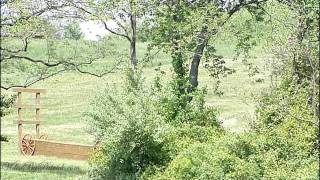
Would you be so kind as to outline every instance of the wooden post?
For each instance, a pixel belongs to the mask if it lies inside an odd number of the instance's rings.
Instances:
[[[18,120],[22,120],[22,116],[21,111],[22,110],[21,105],[22,93],[20,92],[18,92],[17,99],[18,113]]]
[[[22,112],[20,111],[23,109],[18,107],[20,106],[21,108],[21,104],[22,94],[21,92],[18,92],[17,98],[18,114],[18,121],[21,121],[22,119]],[[22,153],[20,149],[21,145],[22,133],[22,125],[20,122],[18,125],[18,149],[20,153]]]
[[[36,106],[36,121],[39,121],[39,124],[36,124],[36,138],[39,138],[40,136],[40,126],[39,128],[40,124],[40,94],[38,91],[36,94],[36,104],[35,102]]]

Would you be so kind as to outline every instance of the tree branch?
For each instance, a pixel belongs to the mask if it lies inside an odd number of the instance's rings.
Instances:
[[[124,61],[119,61],[115,66],[108,71],[100,74],[93,73],[88,71],[81,70],[79,67],[80,66],[74,66],[74,67],[76,70],[77,71],[83,74],[88,74],[92,76],[99,77],[99,78],[104,76],[110,73],[113,73],[114,70],[117,69],[118,65],[119,65]]]
[[[125,38],[129,41],[131,42],[131,38],[127,35],[119,33],[115,31],[114,31],[107,26],[106,22],[101,20],[101,21],[104,25],[105,29],[112,33],[113,34],[124,37]]]
[[[19,59],[23,59],[29,61],[33,63],[39,63],[44,65],[48,67],[54,67],[62,64],[66,64],[69,62],[61,61],[54,63],[45,62],[44,60],[37,60],[27,56],[14,55],[10,55],[1,59],[1,63],[4,60],[16,58]]]
[[[1,89],[9,90],[9,89],[17,87],[21,87],[25,88],[30,86],[42,80],[44,80],[56,75],[68,70],[69,69],[63,69],[61,70],[60,70],[46,76],[42,76],[44,75],[42,74],[36,79],[32,81],[26,81],[24,85],[17,85],[5,86],[1,85]]]
[[[31,18],[36,16],[40,16],[44,13],[53,10],[57,10],[61,8],[67,7],[68,5],[67,3],[63,3],[63,4],[55,6],[53,5],[47,6],[44,8],[34,12],[31,12],[30,15],[25,16],[21,16],[16,19],[12,18],[13,19],[7,18],[2,18],[1,21],[1,26],[13,26],[19,21],[23,20],[27,20]],[[11,22],[6,22],[6,21],[10,21]]]

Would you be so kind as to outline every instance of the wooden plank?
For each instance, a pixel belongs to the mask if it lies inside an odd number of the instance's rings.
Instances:
[[[79,160],[87,160],[93,151],[94,150],[94,146],[86,145],[62,143],[61,142],[51,141],[45,140],[35,139],[36,146],[34,155],[38,155],[53,156],[60,158],[74,159]]]
[[[13,88],[13,92],[19,92],[34,93],[46,93],[46,89],[41,89],[27,88]]]
[[[18,121],[13,121],[14,124],[42,124],[42,122],[40,121],[34,121],[30,120],[32,121],[28,120],[16,120]]]
[[[42,105],[35,105],[21,104],[15,104],[16,108],[21,109],[42,109],[44,108],[40,106]]]

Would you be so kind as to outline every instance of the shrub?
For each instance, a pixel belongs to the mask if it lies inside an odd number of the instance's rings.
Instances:
[[[9,96],[2,94],[1,93],[0,106],[0,117],[1,117],[5,116],[8,112],[9,109],[12,105],[16,97],[17,96]]]
[[[306,155],[311,153],[318,146],[317,135],[319,131],[318,125],[318,118],[314,116],[311,106],[308,103],[309,96],[307,86],[301,85],[298,86],[292,79],[285,79],[279,87],[274,90],[269,94],[265,95],[260,102],[257,111],[259,116],[256,124],[256,130],[261,133],[265,133],[272,136],[282,137],[285,143],[280,146],[284,149],[291,147],[291,151],[300,152]],[[281,143],[278,141],[273,141],[269,140],[268,143]],[[287,151],[286,153],[291,153]]]
[[[4,116],[8,113],[8,111],[12,105],[14,101],[15,97],[16,96],[9,96],[9,97],[5,95],[1,94],[0,105],[0,118]],[[3,140],[3,142],[7,142],[9,141],[7,136],[5,136],[1,134],[0,139],[1,143]]]
[[[178,153],[164,170],[158,172],[149,178],[150,179],[235,179],[286,179],[289,177],[294,177],[298,179],[316,179],[318,170],[317,166],[318,162],[317,155],[304,150],[299,150],[300,146],[295,146],[293,140],[282,134],[276,133],[272,131],[266,133],[262,133],[253,131],[239,135],[228,133],[226,135],[211,141],[201,142],[194,142]]]
[[[180,126],[182,124],[188,124],[197,126],[208,127],[216,127],[221,128],[221,124],[217,119],[217,111],[215,108],[211,107],[205,105],[205,99],[206,91],[205,89],[197,90],[190,94],[186,94],[180,97],[175,94],[172,86],[164,86],[167,88],[162,88],[159,92],[159,107],[158,111],[164,116],[166,122],[170,123],[176,126]],[[192,101],[189,102],[190,97],[192,97]]]
[[[173,159],[169,165],[163,173],[159,173],[151,179],[245,179],[255,179],[259,174],[259,169],[255,163],[245,161],[223,148],[219,148],[215,145],[210,143],[194,143],[192,146],[180,154],[174,159]]]
[[[178,154],[194,143],[199,142],[204,142],[213,137],[219,136],[222,132],[216,118],[215,109],[205,107],[203,98],[204,93],[199,92],[195,94],[191,103],[187,103],[184,109],[175,116],[169,116],[165,112],[176,111],[174,104],[175,98],[168,85],[161,85],[162,89],[153,87],[151,88],[143,86],[141,78],[143,76],[127,71],[127,84],[120,88],[112,87],[107,89],[97,96],[91,108],[87,114],[89,123],[92,128],[91,133],[95,135],[97,142],[101,147],[92,158],[90,162],[90,177],[96,179],[109,179],[146,178],[165,168],[170,161]]]
[[[92,109],[89,115],[93,134],[95,134],[96,138],[102,145],[97,157],[92,159],[92,167],[96,166],[92,171],[91,176],[93,177],[97,174],[104,178],[111,178],[118,177],[122,175],[137,176],[149,166],[156,165],[162,165],[168,161],[168,154],[165,148],[165,136],[167,127],[162,118],[155,110],[156,106],[152,96],[146,91],[128,91],[114,88],[108,89],[98,96]],[[101,155],[103,160],[99,160]],[[104,169],[102,171],[97,169]]]

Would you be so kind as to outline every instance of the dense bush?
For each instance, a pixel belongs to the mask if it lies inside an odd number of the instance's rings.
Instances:
[[[143,173],[146,178],[148,173],[152,174],[156,171],[165,167],[167,163],[179,153],[195,142],[202,142],[206,141],[213,136],[218,136],[221,132],[219,124],[217,122],[215,109],[205,107],[203,98],[204,94],[202,91],[194,95],[192,103],[188,103],[185,108],[175,116],[169,116],[164,112],[176,111],[174,104],[174,96],[169,88],[165,88],[161,90],[154,87],[143,87],[140,74],[132,74],[129,70],[127,74],[126,84],[120,88],[112,87],[107,89],[97,96],[88,115],[92,134],[94,134],[100,147],[92,158],[91,161],[90,177],[96,179],[113,179],[117,178],[121,179],[126,178],[132,179],[140,177]],[[163,87],[170,87],[169,85],[163,85]]]
[[[229,133],[199,142],[192,141],[192,145],[186,147],[177,154],[165,169],[147,178],[152,179],[286,179],[290,177],[297,179],[317,179],[319,169],[316,164],[319,164],[317,146],[317,135],[319,130],[316,124],[315,118],[307,102],[308,98],[308,94],[306,89],[301,87],[295,88],[295,82],[290,79],[285,79],[279,87],[275,89],[269,94],[264,95],[257,110],[259,115],[256,125],[252,131],[238,135]],[[287,100],[287,104],[282,102]]]
[[[1,93],[0,104],[0,117],[1,117],[5,116],[8,112],[9,109],[12,105],[15,99],[15,96],[9,96],[2,94]]]
[[[167,126],[164,122],[161,116],[156,113],[155,106],[155,102],[148,92],[142,91],[129,91],[113,88],[115,89],[108,89],[98,96],[96,101],[90,114],[93,131],[97,139],[102,146],[97,154],[92,160],[92,171],[91,176],[97,178],[108,179],[118,177],[123,178],[122,176],[136,177],[139,174],[147,167],[153,165],[162,165],[167,162],[168,156],[165,147],[165,138]]]
[[[255,132],[239,135],[229,134],[217,141],[206,142],[202,143],[195,143],[177,155],[170,163],[164,171],[160,171],[156,174],[148,178],[151,179],[271,179],[287,179],[289,176],[297,179],[317,179],[318,166],[317,168],[318,161],[317,156],[301,150],[283,136],[271,132],[266,134],[262,134]]]
[[[91,160],[90,177],[96,179],[229,179],[285,179],[289,177],[300,179],[316,179],[318,170],[317,137],[318,131],[317,122],[308,102],[308,90],[302,84],[298,88],[294,78],[285,78],[277,88],[262,97],[257,109],[258,119],[251,131],[241,134],[234,134],[223,131],[216,118],[216,110],[205,106],[204,101],[205,91],[197,91],[192,94],[192,101],[182,101],[185,105],[181,107],[181,97],[176,97],[170,86],[157,82],[152,88],[144,87],[139,75],[130,78],[133,74],[129,72],[128,85],[121,88],[108,88],[98,96],[91,109],[89,115],[93,130],[100,147]]]
[[[8,97],[7,95],[1,94],[0,103],[0,118],[1,118],[7,114],[14,101],[15,97],[16,96],[10,96]],[[0,139],[0,141],[4,141],[6,142],[8,141],[8,137],[1,134]]]
[[[314,116],[311,105],[308,103],[309,97],[307,86],[302,84],[298,85],[291,76],[290,78],[285,78],[279,87],[272,91],[271,93],[264,96],[259,104],[257,111],[259,120],[256,124],[256,129],[261,133],[270,133],[283,138],[297,150],[293,151],[304,151],[305,154],[311,153],[311,150],[313,150],[318,146],[317,135],[319,131],[318,122],[319,122],[318,117]]]
[[[173,93],[168,93],[167,91],[161,96],[159,105],[159,109],[160,113],[164,116],[166,121],[170,123],[174,124],[178,126],[181,124],[189,124],[197,126],[221,127],[219,123],[216,116],[217,112],[215,108],[205,106],[205,102],[204,98],[206,93],[200,90],[194,92],[191,94],[185,95],[192,97],[192,101],[188,103],[188,99],[183,97],[178,97]]]

